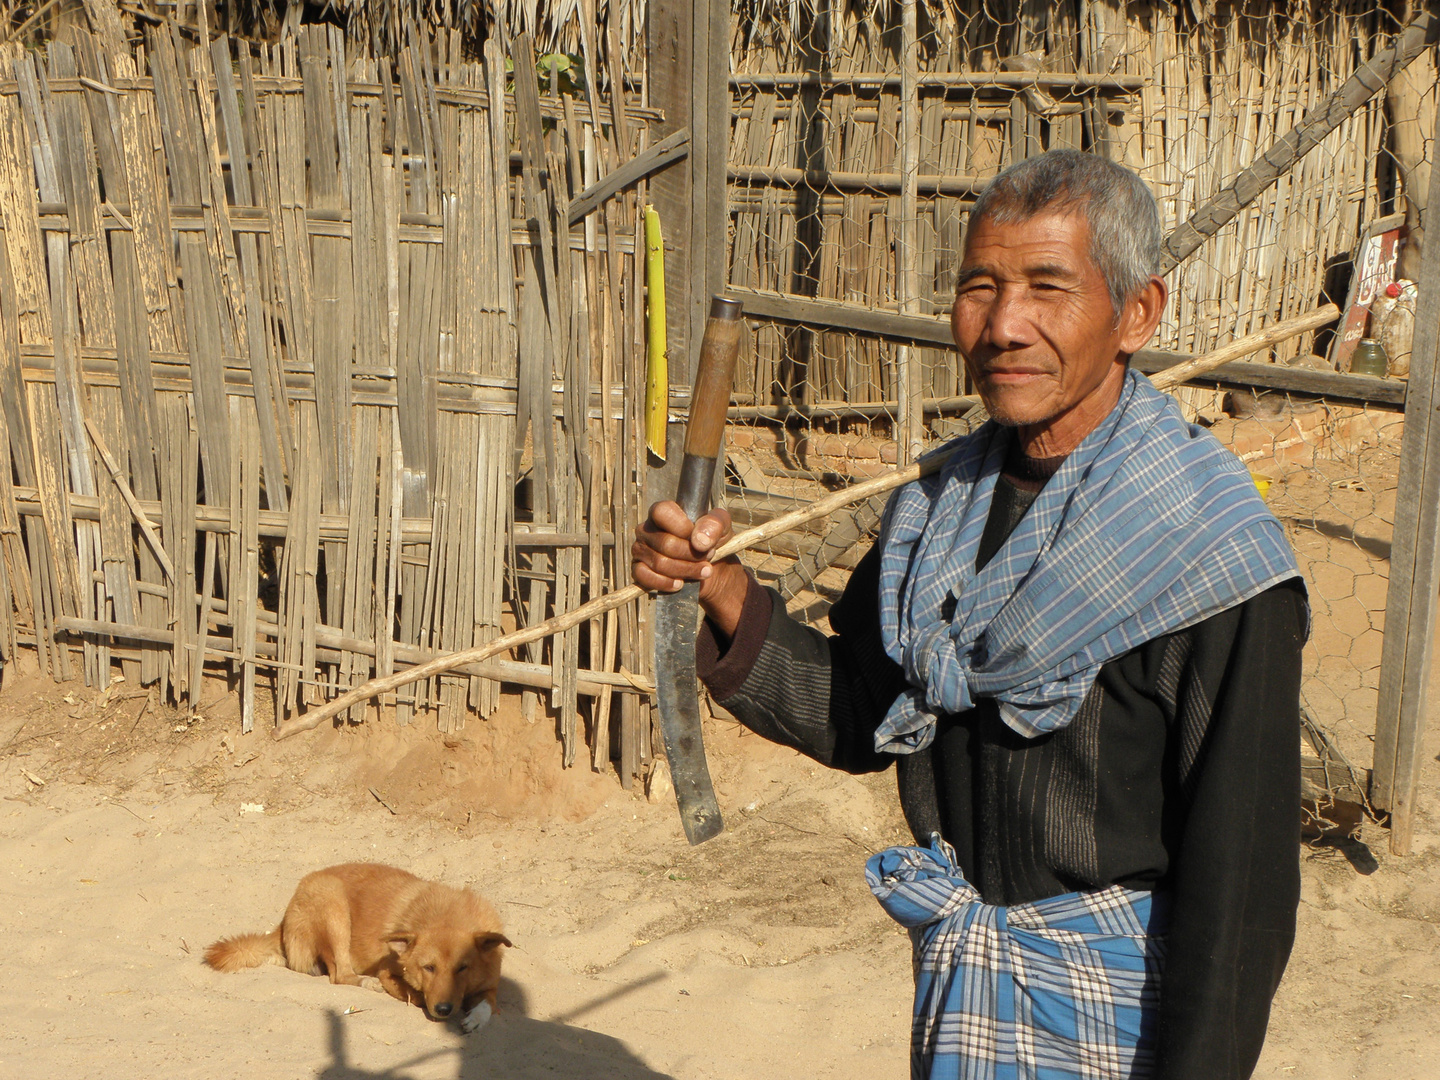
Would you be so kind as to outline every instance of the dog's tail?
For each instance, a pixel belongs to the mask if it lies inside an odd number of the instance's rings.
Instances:
[[[260,966],[267,963],[284,963],[281,932],[278,928],[267,934],[244,934],[216,941],[206,949],[203,959],[204,963],[218,971],[229,972]]]

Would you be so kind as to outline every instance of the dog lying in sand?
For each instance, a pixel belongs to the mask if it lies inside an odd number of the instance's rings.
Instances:
[[[462,1029],[468,1033],[483,1027],[494,1012],[503,956],[500,946],[511,947],[493,907],[474,892],[425,881],[403,870],[379,864],[350,863],[311,873],[301,880],[278,928],[270,933],[241,935],[216,941],[205,951],[204,962],[217,971],[232,972],[269,963],[281,963],[298,972],[327,975],[333,984],[372,985],[370,977],[395,998],[423,1006],[428,1017],[442,1022],[460,1016]]]

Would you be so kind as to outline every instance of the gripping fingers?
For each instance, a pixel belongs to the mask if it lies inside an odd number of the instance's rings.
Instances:
[[[681,588],[686,581],[698,581],[708,577],[712,570],[708,562],[696,561],[691,557],[676,558],[662,553],[638,538],[632,547],[632,575],[635,582],[643,588],[653,591],[672,592]],[[688,545],[685,554],[689,556]]]
[[[632,549],[632,577],[636,583],[649,591],[676,592],[686,581],[705,581],[715,572],[709,561],[709,552],[731,532],[729,513],[723,510],[713,511],[693,524],[674,501],[654,504],[647,520],[638,527]]]

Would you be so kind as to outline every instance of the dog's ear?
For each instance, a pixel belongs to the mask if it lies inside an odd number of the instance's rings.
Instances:
[[[512,942],[503,934],[495,932],[485,932],[476,935],[475,942],[477,948],[482,954],[502,944],[508,947],[513,947]]]
[[[392,951],[398,956],[402,956],[413,946],[417,935],[403,932],[394,932],[386,940]]]

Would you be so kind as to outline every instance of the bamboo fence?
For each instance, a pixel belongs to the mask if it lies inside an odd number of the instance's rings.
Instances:
[[[513,74],[493,41],[479,60],[463,59],[457,33],[378,61],[333,27],[308,26],[271,48],[190,33],[170,22],[131,49],[73,26],[42,54],[7,46],[0,62],[0,653],[33,645],[45,671],[104,687],[118,673],[194,709],[207,665],[222,665],[240,692],[245,729],[255,723],[257,690],[272,695],[276,723],[369,678],[530,625],[612,588],[629,573],[622,539],[633,529],[645,466],[638,411],[642,271],[635,252],[643,183],[571,216],[570,201],[645,150],[650,112],[629,101],[553,93],[539,84],[528,38],[512,45]],[[647,657],[634,604],[511,659],[426,681],[384,700],[402,723],[428,712],[446,732],[495,709],[502,681],[525,686],[532,716],[542,695],[557,716],[567,765],[586,747],[596,768],[609,766],[614,718],[626,785],[649,758]]]

